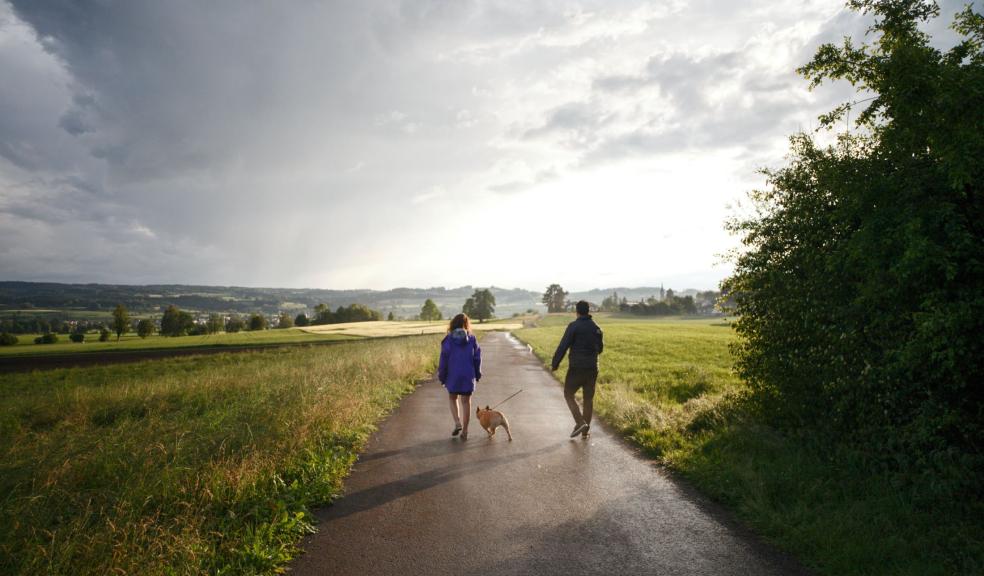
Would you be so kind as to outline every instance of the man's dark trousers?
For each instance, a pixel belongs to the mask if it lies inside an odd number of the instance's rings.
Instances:
[[[569,408],[575,421],[578,425],[585,424],[590,425],[593,412],[593,399],[598,373],[598,369],[582,368],[569,368],[565,378],[564,395]],[[575,399],[575,394],[578,389],[582,389],[583,401],[583,415]]]

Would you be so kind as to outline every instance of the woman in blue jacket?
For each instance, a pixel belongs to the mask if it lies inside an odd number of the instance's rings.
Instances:
[[[455,426],[451,436],[456,436],[460,433],[462,440],[467,440],[469,422],[471,410],[471,396],[477,382],[481,377],[481,351],[476,337],[472,334],[469,317],[463,313],[455,316],[450,322],[447,336],[442,340],[438,374],[439,380],[446,388],[449,394],[451,412]]]

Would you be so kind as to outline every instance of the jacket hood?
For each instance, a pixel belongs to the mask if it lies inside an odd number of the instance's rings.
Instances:
[[[469,339],[469,335],[467,331],[462,328],[458,328],[453,330],[450,334],[451,341],[460,344],[467,343]]]

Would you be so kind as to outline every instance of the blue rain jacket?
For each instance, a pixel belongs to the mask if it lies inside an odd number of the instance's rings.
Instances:
[[[441,344],[441,349],[438,373],[439,380],[447,389],[449,393],[460,394],[467,394],[473,392],[477,381],[481,379],[481,350],[474,335],[470,335],[463,329],[459,328],[454,330],[445,337]]]

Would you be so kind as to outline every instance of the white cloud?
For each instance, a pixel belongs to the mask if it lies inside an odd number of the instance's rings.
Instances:
[[[721,231],[726,205],[758,182],[756,166],[781,161],[788,135],[849,94],[843,87],[808,92],[792,70],[807,60],[819,42],[863,33],[865,20],[842,10],[842,0],[748,0],[744,2],[593,0],[574,3],[493,1],[381,0],[366,3],[242,4],[233,0],[123,3],[0,0],[0,225],[0,266],[6,279],[378,287],[469,283],[539,287],[548,281],[591,288],[604,268],[606,284],[639,284],[689,278],[707,288],[727,272],[714,259],[734,241]],[[570,225],[584,219],[597,229],[600,248],[565,245]]]

